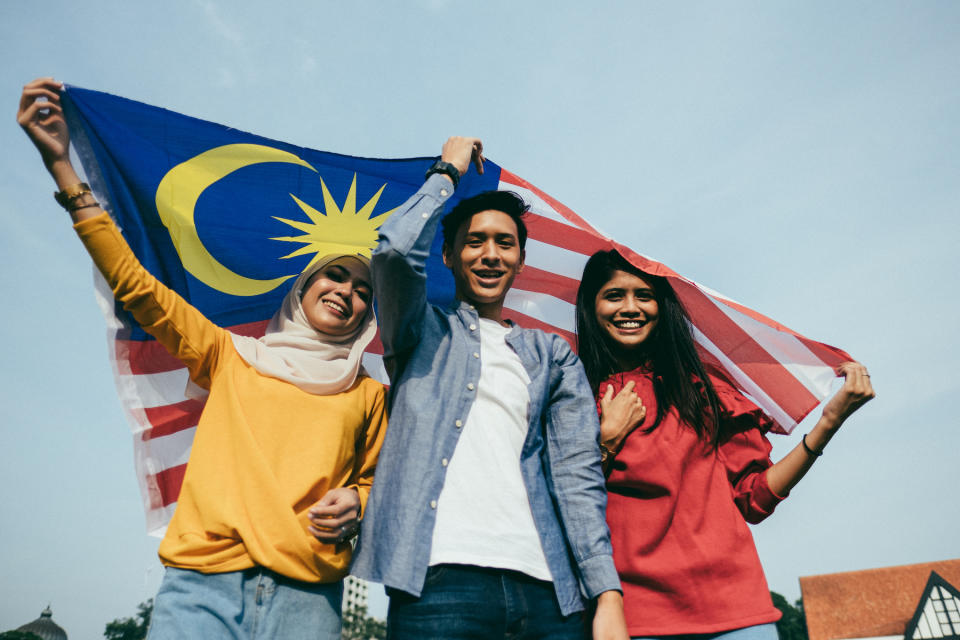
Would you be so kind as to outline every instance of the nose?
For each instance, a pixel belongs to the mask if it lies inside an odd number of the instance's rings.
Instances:
[[[631,295],[626,295],[621,306],[620,313],[627,315],[639,315],[641,310],[638,302],[635,296]]]
[[[492,241],[485,242],[482,246],[481,258],[484,263],[495,264],[499,262],[500,258],[498,248],[495,242],[491,240]]]
[[[352,296],[353,288],[352,283],[348,281],[344,281],[337,284],[333,292],[340,297],[345,300],[349,300]]]

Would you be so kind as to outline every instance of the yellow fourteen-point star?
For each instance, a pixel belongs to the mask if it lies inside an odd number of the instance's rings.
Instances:
[[[356,173],[342,207],[338,206],[321,177],[321,182],[326,212],[321,212],[290,193],[293,199],[309,218],[309,222],[295,221],[273,216],[277,220],[303,232],[303,235],[271,238],[275,240],[305,244],[282,258],[286,259],[308,254],[314,254],[307,268],[325,256],[332,254],[355,254],[370,257],[377,240],[377,229],[396,209],[392,209],[372,218],[370,218],[386,185],[385,183],[358,211],[356,207]]]

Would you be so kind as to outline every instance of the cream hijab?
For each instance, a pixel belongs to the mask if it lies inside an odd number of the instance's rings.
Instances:
[[[362,372],[361,355],[373,339],[377,329],[372,300],[368,306],[367,313],[354,332],[344,336],[332,336],[314,329],[307,320],[301,305],[303,290],[309,278],[332,262],[343,259],[353,259],[369,268],[369,259],[351,254],[334,254],[326,256],[299,275],[290,291],[286,295],[280,308],[269,322],[264,336],[258,339],[231,334],[234,346],[244,360],[262,374],[288,382],[311,394],[332,395],[349,389]]]

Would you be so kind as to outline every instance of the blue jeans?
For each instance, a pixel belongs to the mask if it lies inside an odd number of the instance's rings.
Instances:
[[[387,640],[434,640],[503,639],[530,640],[542,638],[580,640],[588,637],[586,618],[582,611],[566,617],[561,615],[553,584],[512,571],[471,566],[449,564],[429,567],[420,598],[389,588],[390,601],[387,624]]]
[[[320,584],[306,583],[289,579],[263,568],[216,574],[208,574],[168,567],[156,597],[147,640],[228,639],[340,640],[342,582]]]
[[[693,634],[671,635],[651,637],[635,637],[630,640],[778,640],[778,633],[775,623],[767,623],[723,632],[700,634]]]

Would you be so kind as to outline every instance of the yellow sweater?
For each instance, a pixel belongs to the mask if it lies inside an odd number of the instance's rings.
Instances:
[[[211,322],[182,298],[156,280],[141,266],[107,213],[76,224],[75,229],[115,295],[142,327],[188,367],[192,381],[211,391],[197,428],[176,510],[158,551],[164,565],[208,573],[236,571],[259,565],[293,579],[308,582],[332,582],[344,578],[351,557],[351,544],[320,544],[308,531],[307,509],[333,487],[356,487],[365,506],[386,427],[383,385],[361,376],[347,392],[325,396],[310,394],[289,383],[260,374],[237,354],[229,333]]]

